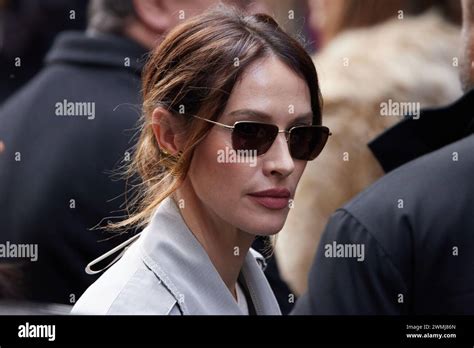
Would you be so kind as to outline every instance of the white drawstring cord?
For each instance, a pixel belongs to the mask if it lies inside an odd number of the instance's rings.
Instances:
[[[85,271],[86,273],[91,275],[99,273],[105,270],[113,265],[119,259],[120,259],[125,252],[132,243],[136,240],[137,240],[141,233],[137,234],[126,241],[117,246],[106,253],[97,258],[92,261],[86,266]],[[98,263],[112,255],[119,250],[123,248],[125,249],[116,257],[108,265],[101,269],[96,271],[92,270],[92,266],[93,266]]]

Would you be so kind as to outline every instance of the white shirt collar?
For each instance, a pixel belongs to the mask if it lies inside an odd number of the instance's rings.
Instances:
[[[239,286],[239,282],[237,282],[236,285],[237,303],[239,308],[244,315],[249,315],[249,310],[247,301],[244,293],[240,285]]]

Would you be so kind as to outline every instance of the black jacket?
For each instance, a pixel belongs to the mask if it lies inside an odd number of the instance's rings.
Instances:
[[[360,314],[474,314],[474,134],[474,90],[456,103],[446,108],[422,112],[420,120],[406,120],[388,131],[369,145],[383,166],[389,173],[333,214],[322,237],[309,278],[309,290],[296,304],[293,314]]]
[[[112,236],[104,232],[89,230],[104,218],[124,214],[118,212],[124,200],[124,181],[111,179],[110,171],[125,163],[140,112],[140,75],[145,59],[146,50],[131,41],[115,36],[97,35],[93,37],[80,32],[67,32],[60,35],[46,58],[46,66],[35,78],[5,103],[0,111],[0,138],[5,143],[5,152],[0,155],[0,243],[38,243],[38,260],[34,262],[22,260],[24,279],[23,287],[26,299],[63,303],[73,303],[96,278],[85,274],[84,268],[88,262],[115,246],[121,238],[102,241]]]

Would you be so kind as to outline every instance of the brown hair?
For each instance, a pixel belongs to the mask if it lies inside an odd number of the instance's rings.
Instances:
[[[191,19],[172,30],[161,44],[151,55],[143,73],[143,109],[141,121],[141,134],[131,163],[126,172],[128,177],[140,176],[142,182],[138,186],[138,192],[129,207],[135,211],[125,220],[110,226],[114,229],[119,228],[142,227],[148,223],[155,208],[176,190],[185,178],[192,158],[194,148],[205,137],[212,126],[207,122],[201,122],[188,115],[195,115],[217,121],[224,109],[235,85],[247,67],[258,59],[270,56],[275,56],[306,81],[310,92],[314,124],[321,124],[321,113],[322,103],[316,70],[310,57],[300,43],[286,34],[270,16],[261,14],[248,16],[231,7],[220,6],[215,9]],[[151,125],[151,115],[158,106],[163,107],[179,117],[184,117],[186,124],[183,128],[186,142],[179,156],[168,155],[160,149],[155,139]]]

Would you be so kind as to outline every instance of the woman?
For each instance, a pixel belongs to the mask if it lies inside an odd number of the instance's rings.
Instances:
[[[139,173],[143,181],[137,212],[117,226],[124,228],[146,226],[138,239],[114,265],[85,292],[73,309],[73,313],[126,314],[280,314],[280,310],[261,268],[263,258],[249,248],[257,235],[269,236],[277,233],[283,226],[299,180],[307,163],[321,153],[330,131],[321,125],[321,103],[317,74],[311,59],[300,44],[283,32],[271,17],[265,15],[245,16],[232,9],[223,7],[190,20],[173,30],[151,56],[143,74],[143,127],[129,174]]]
[[[311,16],[321,35],[323,47],[313,59],[320,74],[320,80],[324,97],[324,121],[334,134],[324,152],[317,160],[310,163],[300,181],[296,197],[295,208],[291,210],[275,246],[275,255],[281,276],[297,296],[302,295],[307,289],[308,274],[318,248],[321,236],[332,213],[381,177],[385,172],[367,145],[385,130],[405,118],[397,115],[383,115],[381,105],[397,105],[418,103],[421,108],[436,107],[454,102],[462,94],[459,82],[456,53],[460,45],[460,28],[455,25],[459,15],[459,2],[447,0],[310,0]],[[429,11],[432,5],[436,11]],[[394,142],[394,149],[399,146]]]

